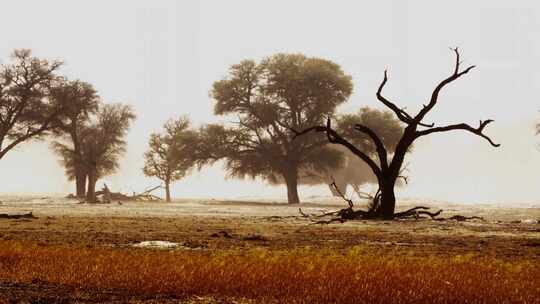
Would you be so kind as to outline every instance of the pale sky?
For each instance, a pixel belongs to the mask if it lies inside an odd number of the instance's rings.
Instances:
[[[334,61],[353,77],[354,93],[347,104],[339,108],[340,113],[356,111],[362,106],[383,107],[374,97],[385,68],[390,72],[385,94],[414,114],[427,100],[435,85],[452,71],[454,57],[448,47],[459,46],[465,64],[476,64],[477,68],[444,90],[436,109],[425,119],[440,124],[465,122],[477,127],[478,120],[490,118],[496,120],[485,131],[502,147],[493,148],[481,138],[464,132],[439,134],[420,140],[409,158],[409,185],[399,191],[399,197],[453,201],[527,204],[540,202],[540,145],[533,126],[540,120],[540,100],[537,96],[540,88],[540,4],[536,1],[357,1],[110,1],[4,1],[2,5],[0,59],[5,63],[14,48],[31,48],[38,57],[64,59],[65,65],[61,72],[73,79],[79,79],[93,83],[105,102],[125,102],[133,105],[139,117],[128,135],[129,146],[119,173],[104,179],[112,189],[126,192],[137,191],[160,182],[143,176],[141,169],[150,132],[158,131],[168,118],[188,114],[195,125],[223,120],[213,116],[213,101],[207,96],[212,84],[226,75],[228,67],[244,59],[258,59],[279,52],[291,52],[326,58]],[[69,193],[75,187],[65,179],[62,168],[46,142],[21,145],[0,161],[0,193]],[[173,196],[211,198],[263,197],[286,198],[285,187],[267,185],[261,181],[227,180],[221,166],[217,165],[192,174],[173,185]],[[301,187],[301,197],[329,194],[326,187]]]

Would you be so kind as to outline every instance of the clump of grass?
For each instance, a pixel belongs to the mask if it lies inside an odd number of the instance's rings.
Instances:
[[[504,261],[491,257],[483,257],[468,255],[449,258],[383,254],[357,246],[344,254],[332,250],[302,249],[291,251],[272,251],[264,249],[218,251],[210,253],[183,251],[157,251],[138,249],[85,248],[64,246],[40,246],[35,244],[12,241],[0,241],[0,279],[20,282],[31,282],[35,280],[81,288],[122,290],[130,294],[148,294],[161,293],[174,294],[181,297],[212,296],[252,299],[259,303],[503,303],[538,303],[540,298],[540,267],[537,260]]]

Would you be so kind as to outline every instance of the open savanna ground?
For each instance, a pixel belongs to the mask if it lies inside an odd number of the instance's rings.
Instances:
[[[233,201],[177,201],[170,204],[133,202],[98,205],[79,204],[75,201],[49,197],[41,198],[3,197],[0,213],[19,214],[32,211],[36,219],[0,219],[0,297],[7,302],[18,301],[48,303],[63,302],[174,302],[217,303],[249,302],[256,303],[457,303],[538,303],[540,294],[540,243],[539,208],[507,208],[484,205],[467,206],[433,203],[445,210],[444,218],[455,214],[483,216],[486,220],[456,221],[409,220],[397,221],[355,221],[326,225],[314,224],[299,215],[297,206],[269,202],[261,203]],[[316,213],[338,209],[342,202],[315,199],[301,206],[305,213]],[[168,248],[155,249],[139,245],[146,241],[167,241]],[[402,208],[410,206],[404,201]]]

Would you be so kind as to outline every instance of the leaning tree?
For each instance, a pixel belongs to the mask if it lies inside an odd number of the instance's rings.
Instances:
[[[352,92],[351,77],[343,72],[339,65],[327,60],[318,58],[310,58],[300,54],[278,54],[265,58],[260,64],[248,59],[232,66],[227,77],[214,83],[211,95],[216,102],[214,112],[218,115],[236,116],[233,126],[210,126],[201,133],[211,136],[206,142],[224,153],[210,152],[208,160],[225,159],[229,175],[236,177],[259,177],[272,181],[280,177],[285,181],[289,203],[299,203],[298,188],[298,174],[305,168],[335,167],[341,160],[341,155],[336,150],[329,149],[325,136],[310,137],[294,140],[289,136],[289,129],[303,129],[315,124],[324,123],[325,117],[333,115],[336,107],[346,101]],[[216,147],[216,136],[223,139],[223,146]]]
[[[368,126],[360,123],[354,125],[355,131],[368,136],[375,147],[377,158],[372,157],[364,150],[345,138],[331,126],[331,118],[327,119],[326,125],[317,125],[301,130],[291,128],[295,138],[313,131],[325,133],[329,143],[338,144],[344,146],[361,159],[370,167],[377,179],[379,189],[368,211],[353,210],[351,202],[350,207],[341,211],[340,216],[347,219],[358,218],[378,218],[389,219],[421,213],[430,213],[426,211],[417,211],[420,207],[395,214],[396,199],[394,190],[396,183],[400,177],[406,153],[417,139],[431,134],[459,130],[467,131],[485,139],[494,147],[500,146],[483,133],[486,126],[494,120],[480,121],[476,128],[464,123],[441,126],[436,126],[432,123],[428,124],[424,122],[424,118],[437,104],[441,90],[451,83],[472,70],[476,66],[470,66],[462,70],[459,50],[453,49],[456,57],[452,74],[440,82],[433,91],[429,100],[415,116],[410,114],[385,97],[382,93],[388,79],[386,70],[384,73],[384,77],[377,91],[376,96],[379,101],[391,110],[405,126],[403,133],[393,151],[385,145],[380,132],[375,131]]]
[[[0,65],[0,159],[21,143],[41,137],[55,127],[53,121],[64,111],[64,107],[59,107],[50,100],[49,96],[51,87],[59,78],[56,72],[61,67],[62,62],[42,59],[32,56],[31,50],[22,49],[13,51],[12,57],[13,63]]]

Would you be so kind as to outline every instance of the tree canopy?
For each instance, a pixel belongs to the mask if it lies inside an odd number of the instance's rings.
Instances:
[[[403,132],[403,126],[399,120],[393,116],[391,112],[367,107],[363,107],[356,113],[338,115],[336,118],[337,124],[337,129],[339,133],[367,153],[372,157],[376,157],[376,148],[368,137],[354,129],[356,124],[363,124],[370,127],[374,132],[380,136],[385,146],[391,151],[395,148]],[[310,168],[305,169],[299,172],[299,183],[312,185],[319,184],[329,184],[336,183],[329,188],[334,195],[338,196],[335,187],[342,193],[347,193],[347,186],[352,186],[355,191],[359,191],[359,187],[365,184],[377,183],[376,177],[368,166],[360,160],[346,148],[333,145],[329,147],[338,151],[343,155],[343,160],[338,167],[326,168],[322,168],[322,171],[316,171]],[[281,177],[277,182],[281,184],[285,182]]]
[[[56,105],[65,109],[57,118],[54,123],[55,127],[54,132],[57,137],[64,142],[67,141],[71,142],[72,149],[64,149],[64,143],[53,142],[53,149],[63,158],[67,177],[71,180],[75,180],[76,184],[76,196],[81,197],[85,196],[86,192],[86,180],[88,173],[82,163],[81,137],[82,129],[89,126],[91,115],[96,113],[100,104],[100,99],[95,89],[91,84],[78,80],[72,80],[62,79],[58,84],[51,89],[51,99]],[[73,155],[65,155],[70,153]]]
[[[60,79],[56,72],[61,67],[62,62],[43,59],[33,57],[31,51],[26,49],[14,50],[11,57],[12,63],[0,65],[0,159],[16,146],[30,139],[39,138],[54,127],[53,122],[65,109],[51,101],[50,96],[51,87]]]
[[[113,173],[118,169],[120,156],[125,152],[126,146],[125,137],[131,123],[135,118],[135,114],[130,106],[118,103],[113,104],[104,104],[100,106],[95,115],[91,117],[90,122],[86,125],[81,126],[80,133],[80,162],[78,165],[83,166],[83,170],[87,172],[88,178],[87,201],[92,202],[96,201],[95,192],[95,185],[98,179]],[[62,157],[62,161],[68,173],[74,172],[77,162],[74,151],[73,145],[60,142],[56,142],[54,148]]]
[[[282,178],[286,181],[289,203],[299,203],[298,190],[298,172],[308,168],[320,170],[339,166],[342,158],[338,151],[328,148],[324,136],[306,137],[293,140],[290,135],[290,129],[301,129],[317,123],[323,122],[326,117],[334,115],[336,107],[346,101],[352,92],[351,77],[343,72],[339,65],[324,59],[307,57],[300,54],[277,54],[263,59],[260,63],[250,60],[245,60],[231,67],[227,77],[214,83],[210,96],[216,101],[214,110],[216,115],[234,117],[234,123],[227,125],[209,125],[201,130],[202,142],[215,148],[214,142],[223,143],[216,151],[200,148],[208,153],[201,157],[208,162],[224,159],[229,175],[235,177],[259,177],[272,181]]]
[[[389,153],[393,153],[403,133],[404,128],[401,122],[394,116],[392,112],[385,110],[380,110],[363,106],[356,114],[345,114],[340,116],[337,120],[337,131],[345,138],[366,153],[375,156],[376,152],[376,146],[367,134],[357,131],[357,125],[363,125],[371,129],[379,137]]]
[[[187,117],[182,117],[176,120],[172,119],[166,122],[163,127],[164,133],[153,133],[150,137],[148,151],[144,154],[145,162],[143,169],[144,175],[158,178],[165,183],[166,201],[171,201],[170,190],[170,184],[184,177],[187,172],[195,164],[192,157],[193,149],[193,144],[197,136],[196,131],[190,129],[190,123]]]

